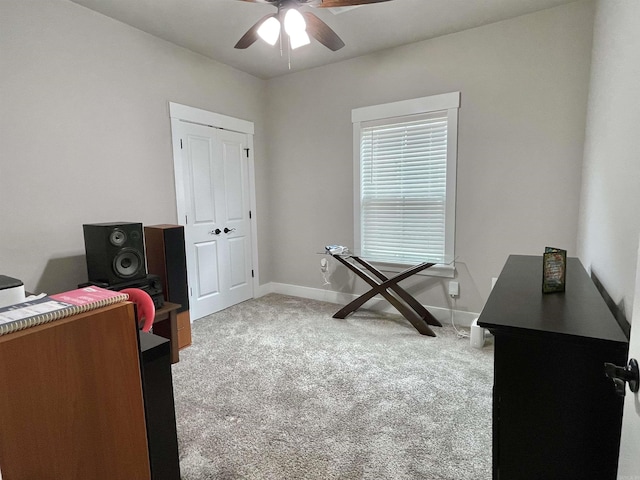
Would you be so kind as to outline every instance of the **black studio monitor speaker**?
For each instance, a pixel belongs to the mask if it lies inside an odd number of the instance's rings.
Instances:
[[[146,270],[144,244],[142,223],[116,222],[115,223],[83,224],[88,278],[90,282],[103,282],[110,285],[146,277]]]

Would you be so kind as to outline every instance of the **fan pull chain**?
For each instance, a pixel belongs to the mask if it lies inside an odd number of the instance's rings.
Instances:
[[[290,41],[287,36],[286,45],[287,43],[287,51],[288,69],[291,70],[291,46]],[[279,42],[280,56],[282,57],[284,56],[283,45],[283,39],[284,35],[282,33],[282,29],[279,36]]]

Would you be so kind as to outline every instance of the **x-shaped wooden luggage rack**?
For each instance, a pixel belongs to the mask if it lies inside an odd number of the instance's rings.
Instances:
[[[392,305],[423,335],[436,336],[430,326],[443,326],[440,322],[421,304],[410,294],[400,286],[399,282],[417,273],[435,265],[434,263],[424,262],[407,269],[390,278],[358,256],[351,254],[332,254],[333,257],[370,285],[371,289],[354,300],[333,315],[333,318],[343,319],[358,309],[366,302],[378,294],[382,296]]]

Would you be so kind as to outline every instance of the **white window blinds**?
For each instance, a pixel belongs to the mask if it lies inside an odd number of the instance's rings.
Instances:
[[[396,263],[417,263],[430,260],[441,261],[445,258],[446,246],[448,110],[377,121],[362,122],[360,132],[360,227],[361,255],[367,259]]]

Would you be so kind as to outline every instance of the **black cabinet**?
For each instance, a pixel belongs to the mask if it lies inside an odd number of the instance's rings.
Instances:
[[[171,369],[170,340],[145,332],[139,332],[141,357],[142,380],[151,474],[151,480],[180,480],[176,423]]]
[[[615,480],[622,418],[623,398],[616,394],[613,382],[604,375],[604,362],[627,365],[628,340],[577,258],[567,258],[566,291],[562,293],[542,294],[542,257],[510,255],[479,319],[479,325],[490,330],[495,337],[493,409],[493,478],[503,480]]]

